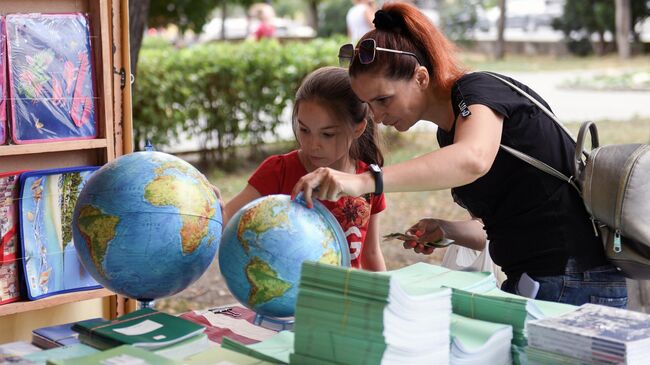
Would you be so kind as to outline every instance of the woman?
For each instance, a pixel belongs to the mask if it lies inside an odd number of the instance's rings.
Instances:
[[[569,136],[534,104],[501,81],[485,73],[467,73],[456,62],[453,45],[413,6],[400,3],[387,3],[375,15],[375,28],[360,39],[357,49],[348,44],[340,49],[340,59],[350,61],[351,86],[359,98],[370,105],[376,121],[405,132],[420,120],[431,121],[438,126],[437,138],[441,148],[419,157],[385,168],[383,172],[384,192],[434,190],[451,188],[455,200],[481,221],[447,222],[435,219],[422,220],[408,230],[418,238],[404,245],[426,254],[433,250],[417,242],[434,242],[451,230],[476,238],[482,228],[487,231],[492,259],[502,267],[508,278],[501,288],[516,294],[520,276],[540,283],[536,298],[579,305],[589,301],[624,308],[628,302],[625,279],[615,268],[607,263],[600,240],[595,234],[580,197],[569,185],[519,160],[500,148],[500,143],[512,147],[540,160],[570,176],[574,144]],[[321,168],[303,177],[294,188],[293,195],[303,191],[308,202],[312,197],[333,201],[343,195],[357,196],[375,191],[382,176],[368,173],[357,175]],[[508,77],[501,76],[524,90],[550,109],[542,98],[526,86]],[[470,248],[477,248],[476,239]]]

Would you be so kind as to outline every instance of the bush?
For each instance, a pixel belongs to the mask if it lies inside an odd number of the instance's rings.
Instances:
[[[264,137],[274,133],[280,122],[280,116],[292,100],[299,83],[306,74],[319,67],[336,64],[336,58],[339,41],[317,39],[307,43],[294,42],[281,45],[275,41],[231,43],[215,43],[178,50],[171,47],[159,47],[143,49],[139,57],[138,72],[134,93],[134,138],[137,148],[142,148],[147,138],[157,145],[168,145],[183,132],[194,136],[198,136],[204,149],[215,147],[214,157],[219,161],[226,161],[231,155],[235,144],[247,144],[254,147],[264,143]]]

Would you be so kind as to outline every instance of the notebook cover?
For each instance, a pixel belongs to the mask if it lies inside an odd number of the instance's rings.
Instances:
[[[21,174],[20,179],[19,223],[23,256],[23,266],[27,298],[33,300],[61,293],[99,288],[101,287],[84,268],[78,258],[72,237],[72,219],[74,207],[80,192],[85,184],[97,167],[76,167],[60,169],[31,171]]]
[[[0,73],[0,145],[5,143],[6,139],[6,88],[5,55],[6,51],[5,34],[4,17],[0,15],[0,70],[2,70]]]
[[[21,144],[60,140],[88,139],[97,137],[97,130],[92,52],[88,22],[85,16],[79,13],[67,14],[12,14],[5,17],[7,43],[9,91],[11,103],[11,122],[12,138],[15,143]]]
[[[15,261],[7,261],[3,263],[0,263],[0,305],[16,301],[20,299],[19,268],[18,261],[14,260]]]
[[[18,238],[18,206],[19,184],[19,177],[21,170],[12,172],[0,173],[0,263],[15,259],[17,254]]]
[[[72,345],[80,343],[78,333],[72,330],[72,326],[77,322],[72,322],[63,324],[38,328],[32,331],[32,343],[43,348],[49,348]],[[99,320],[102,318],[95,318],[95,320]],[[39,338],[35,341],[38,336]]]

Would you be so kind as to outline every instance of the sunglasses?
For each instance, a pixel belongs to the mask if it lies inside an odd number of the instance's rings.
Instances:
[[[375,59],[376,51],[381,51],[412,56],[417,60],[420,65],[423,64],[415,53],[379,47],[377,47],[375,40],[370,38],[364,40],[359,43],[359,47],[355,49],[353,44],[346,44],[340,47],[338,56],[340,67],[349,67],[354,57],[356,52],[358,52],[359,58],[359,62],[362,64],[371,64]]]

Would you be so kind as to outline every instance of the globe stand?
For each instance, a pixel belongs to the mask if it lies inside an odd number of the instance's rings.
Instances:
[[[254,321],[254,324],[259,326],[277,331],[292,330],[294,325],[294,317],[279,318],[267,316],[256,314]]]
[[[148,308],[153,309],[154,305],[155,305],[155,301],[150,299],[138,299],[137,301],[139,310],[140,309],[143,309]]]

